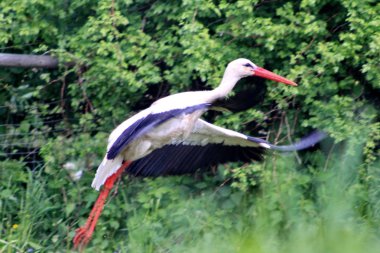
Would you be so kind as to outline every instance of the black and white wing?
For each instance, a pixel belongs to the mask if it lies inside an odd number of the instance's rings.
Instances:
[[[205,103],[178,109],[174,109],[162,112],[156,113],[150,113],[141,117],[126,127],[121,127],[120,130],[116,129],[111,135],[110,139],[111,139],[108,149],[107,154],[107,159],[113,159],[130,143],[134,140],[150,131],[155,127],[173,118],[182,114],[190,114],[194,112],[199,110],[203,110],[210,106],[210,104]],[[112,139],[113,135],[118,136],[114,140]]]
[[[133,141],[150,131],[161,124],[177,116],[185,114],[190,114],[196,111],[205,110],[211,105],[208,103],[202,103],[179,108],[171,109],[167,106],[157,106],[151,107],[137,114],[120,124],[110,135],[107,149],[107,153],[102,162],[99,166],[91,186],[98,190],[109,176],[116,172],[121,165],[123,161],[122,151]]]
[[[127,173],[135,176],[152,177],[164,175],[178,175],[192,173],[201,168],[203,168],[221,163],[239,161],[248,162],[252,160],[261,161],[266,149],[271,149],[285,151],[291,151],[303,149],[312,146],[324,137],[323,133],[317,132],[303,139],[294,145],[280,146],[273,145],[262,139],[248,136],[237,132],[213,125],[203,120],[199,119],[191,135],[186,140],[175,140],[172,143],[154,151],[148,155],[140,159],[133,162],[128,169]]]

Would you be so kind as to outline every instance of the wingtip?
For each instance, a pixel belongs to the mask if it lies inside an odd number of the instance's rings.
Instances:
[[[316,130],[299,141],[293,144],[281,146],[274,145],[260,138],[253,137],[249,136],[245,137],[248,138],[246,139],[253,142],[258,143],[258,145],[264,148],[269,149],[280,151],[288,152],[291,151],[296,151],[306,149],[311,147],[315,145],[322,140],[328,136],[327,133],[326,133],[322,131]]]
[[[286,151],[297,151],[306,149],[312,147],[321,141],[328,136],[327,133],[326,133],[322,131],[316,130],[302,139],[296,143],[289,145],[281,146],[271,145],[271,148],[275,150],[288,152]]]

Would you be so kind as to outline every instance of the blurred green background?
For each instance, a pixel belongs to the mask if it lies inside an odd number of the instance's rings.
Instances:
[[[266,82],[258,78],[248,78],[240,82],[224,105],[230,111],[206,113],[205,118],[222,126],[283,144],[295,141],[315,129],[326,131],[331,136],[313,149],[291,154],[269,153],[265,162],[248,164],[234,163],[221,165],[204,174],[151,179],[124,177],[105,207],[92,241],[85,252],[258,252],[262,253],[353,252],[379,252],[380,246],[380,70],[380,4],[377,0],[229,1],[208,1],[58,0],[1,0],[0,5],[0,53],[49,54],[58,58],[62,64],[57,70],[38,69],[0,68],[0,252],[70,252],[75,229],[83,224],[98,193],[89,186],[96,169],[105,152],[107,136],[116,125],[159,98],[177,92],[215,88],[219,83],[225,67],[229,61],[242,57],[299,83],[297,88]],[[66,66],[64,62],[74,62],[76,66]]]

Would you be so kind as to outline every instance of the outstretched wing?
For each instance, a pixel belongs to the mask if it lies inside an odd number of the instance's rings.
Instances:
[[[261,161],[266,149],[270,149],[286,151],[290,151],[303,149],[312,146],[325,136],[321,133],[319,134],[315,133],[303,139],[294,145],[280,146],[273,145],[263,139],[252,137],[230,130],[213,125],[203,120],[199,119],[190,136],[184,140],[178,140],[157,150],[142,158],[133,162],[128,169],[127,173],[137,176],[143,176],[178,175],[192,173],[199,169],[220,163],[239,161],[248,162],[252,160]]]

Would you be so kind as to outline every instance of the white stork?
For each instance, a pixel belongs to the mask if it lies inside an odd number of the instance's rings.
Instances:
[[[324,134],[317,132],[303,139],[294,145],[282,146],[275,146],[262,139],[249,136],[208,123],[199,117],[208,110],[215,101],[226,97],[240,79],[249,76],[258,76],[297,87],[296,83],[257,66],[249,60],[240,58],[229,63],[219,86],[213,90],[204,91],[186,92],[172,95],[161,99],[155,102],[148,108],[142,111],[120,124],[111,134],[108,141],[107,152],[102,162],[98,168],[91,186],[97,190],[103,187],[85,225],[77,230],[73,241],[75,247],[83,247],[89,242],[106,199],[115,182],[125,169],[128,174],[145,177],[150,176],[177,175],[195,172],[197,169],[214,164],[232,161],[239,161],[262,160],[265,149],[271,149],[283,151],[292,151],[304,149],[313,145],[324,138]]]

